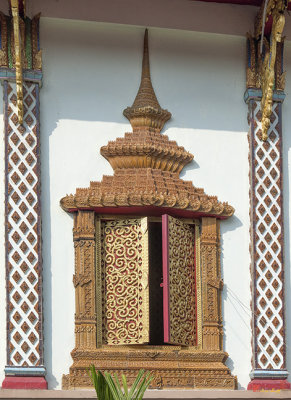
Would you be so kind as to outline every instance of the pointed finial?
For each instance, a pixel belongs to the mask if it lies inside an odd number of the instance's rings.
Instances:
[[[148,43],[148,31],[146,28],[144,36],[144,46],[143,55],[142,70],[141,81],[139,89],[137,95],[133,104],[132,107],[133,108],[151,106],[157,108],[161,108],[156,97],[154,90],[152,86],[150,74],[149,56]]]
[[[140,86],[132,107],[126,108],[123,113],[129,120],[133,128],[149,127],[153,128],[159,132],[163,127],[166,121],[171,118],[171,114],[167,110],[163,110],[160,106],[151,83],[149,59],[148,40],[148,31],[146,28],[144,38],[144,45],[141,81]]]
[[[144,39],[144,48],[143,53],[142,72],[142,78],[144,78],[146,77],[150,79],[150,73],[149,58],[148,39],[148,29],[145,30]]]

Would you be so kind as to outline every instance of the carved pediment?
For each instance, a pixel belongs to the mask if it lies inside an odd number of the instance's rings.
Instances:
[[[160,132],[166,121],[171,118],[171,113],[161,108],[151,83],[150,74],[148,44],[148,33],[146,29],[144,40],[144,47],[141,82],[137,95],[132,106],[125,109],[124,114],[129,120],[134,130],[130,133],[125,133],[124,137],[110,142],[99,151],[110,163],[114,171],[114,176],[103,176],[102,182],[91,182],[90,187],[77,189],[75,194],[64,197],[61,201],[62,208],[70,213],[79,209],[88,210],[111,208],[130,207],[149,207],[172,208],[178,210],[183,210],[190,215],[208,215],[223,218],[231,216],[235,209],[226,203],[219,202],[216,196],[206,196],[203,189],[197,188],[189,181],[182,180],[179,175],[183,168],[193,160],[194,156],[176,143]]]

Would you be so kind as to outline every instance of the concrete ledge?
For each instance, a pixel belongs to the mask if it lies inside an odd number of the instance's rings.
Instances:
[[[291,399],[291,391],[287,391],[283,390],[279,391],[267,391],[257,392],[242,390],[192,390],[148,390],[144,398],[147,399],[167,400],[186,399],[191,399],[195,400],[204,399],[229,399],[227,400],[236,399]],[[17,390],[9,389],[11,390],[0,389],[0,399],[52,399],[56,400],[60,399],[96,399],[95,391],[91,390],[74,390],[70,391],[62,390]]]

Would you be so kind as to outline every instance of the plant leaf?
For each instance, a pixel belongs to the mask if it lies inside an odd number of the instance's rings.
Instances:
[[[121,399],[124,398],[124,395],[121,387],[119,382],[117,374],[115,372],[114,377],[114,379],[113,379],[116,386],[118,392]]]
[[[94,365],[92,365],[94,364],[90,365],[89,369],[87,370],[91,380],[96,392],[97,398],[98,396],[98,390],[99,392],[98,381],[96,371]]]
[[[145,392],[154,378],[150,372],[145,373],[143,369],[140,370],[131,387],[129,392],[126,376],[122,373],[122,381],[123,391],[117,375],[115,373],[113,378],[106,370],[103,375],[99,369],[96,374],[96,370],[95,367],[92,363],[88,369],[88,373],[95,389],[98,400],[142,400]]]
[[[106,382],[107,382],[113,396],[114,400],[121,400],[119,395],[115,384],[113,380],[111,375],[110,375],[106,370],[104,374],[105,376]]]
[[[139,387],[135,397],[135,400],[139,400],[143,399],[144,394],[146,390],[149,386],[151,382],[154,378],[153,375],[152,377],[149,371],[145,376],[142,382]]]
[[[89,375],[94,386],[98,400],[119,400],[119,397],[113,397],[113,395],[107,382],[104,376],[101,371],[96,372],[94,365],[92,364],[88,370]]]
[[[128,387],[126,378],[124,374],[122,374],[122,380],[124,391],[125,398],[128,399]]]
[[[88,371],[90,377],[96,392],[97,398],[100,399],[102,398],[103,390],[102,386],[102,382],[100,380],[99,370],[97,375],[96,372],[95,367],[92,363],[92,365],[90,365],[90,369]]]
[[[140,381],[141,380],[144,373],[144,371],[145,370],[141,369],[138,374],[135,380],[136,381],[134,381],[129,393],[129,397],[127,398],[131,399],[135,399],[134,398],[133,396]]]

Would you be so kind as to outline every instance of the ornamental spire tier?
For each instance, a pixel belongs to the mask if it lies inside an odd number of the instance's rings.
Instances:
[[[226,218],[233,214],[234,209],[226,203],[219,202],[215,196],[207,196],[202,189],[194,187],[192,182],[180,179],[179,175],[183,168],[193,160],[194,156],[176,143],[161,133],[164,123],[171,118],[171,113],[161,108],[151,83],[149,59],[148,38],[148,33],[146,29],[144,37],[144,44],[141,81],[139,89],[132,106],[125,109],[123,113],[132,125],[133,132],[125,133],[124,137],[110,142],[100,150],[101,155],[108,160],[114,171],[114,176],[103,176],[102,182],[91,182],[90,187],[85,189],[77,189],[75,195],[70,195],[61,199],[61,205],[64,210],[71,212],[83,209],[105,212],[105,208],[118,207],[119,211],[121,207],[142,207],[141,212],[145,212],[145,207],[158,207],[161,214],[166,207],[182,211],[190,217],[205,215]]]
[[[146,28],[144,38],[144,46],[141,81],[139,89],[133,104],[131,107],[127,107],[123,112],[124,115],[130,122],[134,131],[144,127],[150,128],[159,133],[163,128],[164,124],[171,118],[171,113],[161,108],[151,83],[149,59],[148,40],[148,31]]]

